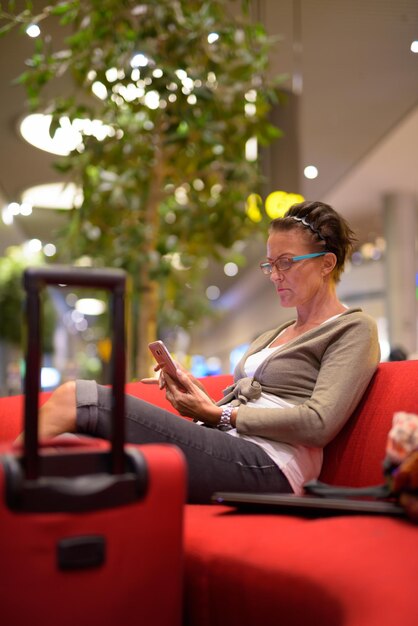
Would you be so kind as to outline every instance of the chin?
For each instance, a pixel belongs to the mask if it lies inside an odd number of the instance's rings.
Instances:
[[[295,306],[293,299],[289,298],[289,296],[285,295],[278,294],[279,296],[281,306],[285,308],[290,308]]]

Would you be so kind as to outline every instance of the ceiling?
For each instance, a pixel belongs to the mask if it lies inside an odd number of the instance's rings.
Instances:
[[[299,192],[309,199],[322,199],[331,203],[349,220],[363,241],[382,233],[381,213],[382,197],[387,192],[409,192],[418,196],[418,55],[409,51],[412,41],[418,39],[418,2],[411,0],[253,0],[253,12],[272,35],[280,35],[271,58],[272,72],[287,73],[285,87],[293,92],[297,107],[297,118],[292,141],[297,142],[298,152],[296,178]],[[23,88],[11,84],[24,68],[24,59],[30,55],[33,44],[27,37],[15,34],[0,39],[0,205],[19,200],[23,190],[30,186],[59,180],[51,165],[56,158],[28,145],[18,136],[17,123],[26,110]],[[53,240],[55,230],[65,221],[65,216],[49,210],[35,208],[31,216],[15,219],[14,225],[5,226],[0,219],[0,255],[7,246],[37,237],[44,243]],[[313,163],[319,170],[319,177],[310,181],[303,177],[303,167]],[[274,167],[271,184],[274,188]]]

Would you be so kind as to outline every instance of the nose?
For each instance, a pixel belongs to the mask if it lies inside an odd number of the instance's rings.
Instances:
[[[270,275],[270,279],[273,283],[277,281],[282,281],[284,277],[284,273],[275,266],[273,266],[272,271]]]

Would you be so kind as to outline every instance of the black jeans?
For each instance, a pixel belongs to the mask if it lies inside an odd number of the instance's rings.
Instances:
[[[133,396],[127,395],[125,412],[126,418],[126,441],[133,443],[170,443],[180,448],[185,456],[188,469],[188,503],[209,503],[213,493],[218,491],[261,492],[291,493],[292,489],[286,477],[268,455],[256,444],[245,439],[232,436],[215,428],[207,428],[192,422]],[[94,381],[78,380],[76,388],[77,406],[77,432],[108,439],[111,433],[111,393],[109,388],[99,385]]]

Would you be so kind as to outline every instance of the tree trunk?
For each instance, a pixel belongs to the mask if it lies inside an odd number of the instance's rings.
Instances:
[[[139,270],[140,276],[141,292],[139,296],[139,304],[137,326],[137,368],[136,375],[141,378],[152,375],[155,363],[148,348],[148,344],[157,338],[157,323],[159,303],[158,284],[149,278],[149,269],[146,265]],[[145,245],[147,256],[156,249],[157,234],[159,227],[159,214],[158,209],[163,196],[162,187],[164,176],[164,165],[161,147],[161,132],[156,127],[155,140],[155,165],[153,174],[150,178],[151,183],[145,217],[149,232]]]
[[[137,358],[136,375],[140,378],[153,375],[153,367],[155,364],[148,348],[148,344],[156,339],[157,333],[158,293],[158,285],[153,281],[149,281],[148,285],[140,295],[137,325]]]

